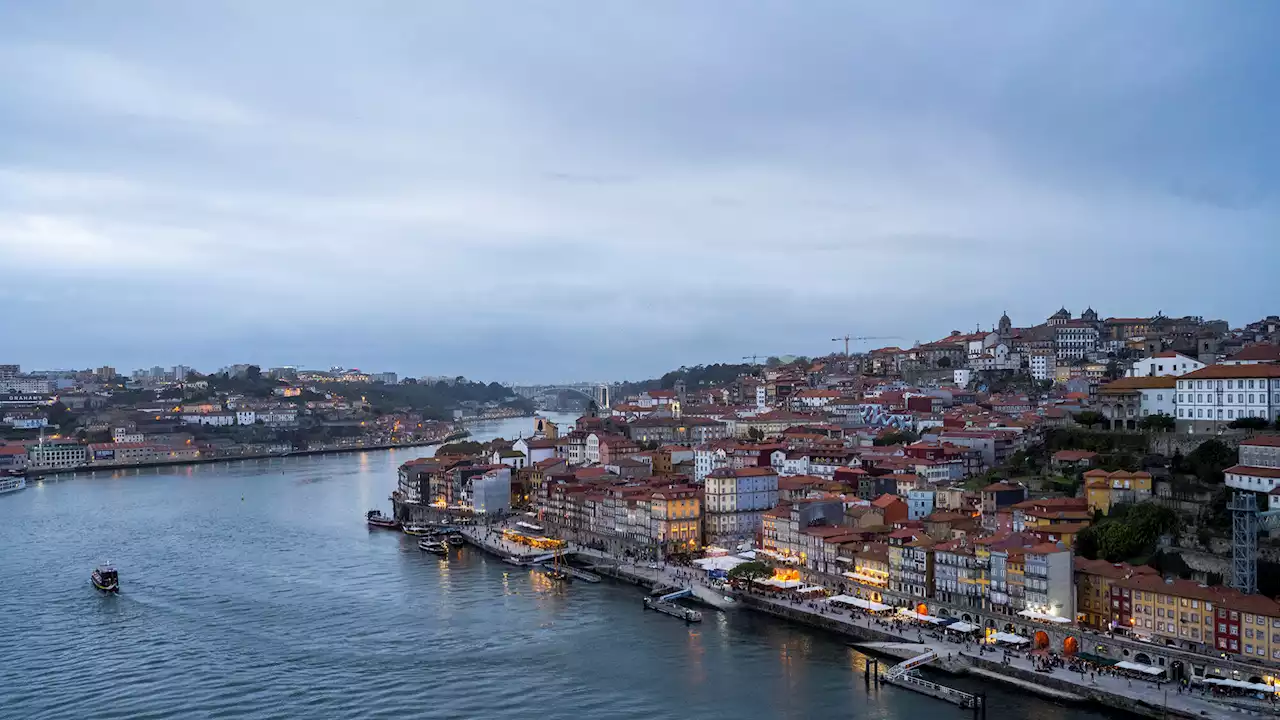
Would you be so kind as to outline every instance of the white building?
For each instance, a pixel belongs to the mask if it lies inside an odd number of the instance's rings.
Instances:
[[[1188,432],[1215,433],[1226,429],[1234,419],[1253,417],[1274,421],[1280,418],[1280,365],[1264,364],[1212,365],[1178,378],[1176,395],[1177,423],[1179,431]]]
[[[935,493],[933,490],[913,489],[908,491],[907,495],[908,507],[908,520],[919,520],[924,518],[933,513],[935,504]]]
[[[1237,489],[1265,493],[1270,493],[1280,486],[1280,435],[1261,435],[1242,442],[1239,447],[1239,464],[1225,470],[1225,485]],[[1271,495],[1271,509],[1276,509],[1280,501],[1280,495]]]
[[[767,407],[767,387],[761,383],[755,386],[755,403],[757,410],[764,411]]]
[[[1026,611],[1072,620],[1076,620],[1075,603],[1076,587],[1074,582],[1073,551],[1060,546],[1046,543],[1027,548],[1024,557],[1024,582]]]
[[[969,367],[976,371],[1015,371],[1021,369],[1021,355],[1011,351],[1008,345],[1004,343],[998,343],[979,355],[969,357]]]
[[[261,410],[257,411],[257,419],[268,426],[274,426],[291,425],[297,422],[297,411],[293,409],[275,409],[271,410]]]
[[[192,413],[183,415],[182,420],[185,424],[206,425],[216,427],[228,427],[233,426],[236,422],[236,413],[226,412],[220,412],[216,413]]]
[[[1066,322],[1055,327],[1055,341],[1056,359],[1061,360],[1076,360],[1084,358],[1097,349],[1099,331],[1095,326],[1084,321],[1076,320]]]
[[[22,394],[48,394],[54,391],[54,383],[49,378],[24,375],[13,375],[4,381],[0,391],[16,392]]]
[[[112,439],[114,443],[131,443],[129,444],[143,443],[145,439],[143,433],[139,433],[124,427],[115,427],[112,432]]]
[[[1032,377],[1038,381],[1044,381],[1054,379],[1056,371],[1056,362],[1054,356],[1042,353],[1034,354],[1029,357],[1029,370]]]
[[[778,503],[778,474],[770,467],[751,467],[738,469],[721,468],[710,473],[706,478],[705,493],[704,523],[708,542],[723,542],[746,541],[754,538],[761,529],[763,514]]]
[[[510,509],[511,480],[511,472],[509,467],[490,470],[481,475],[475,476],[470,480],[471,493],[470,504],[476,514],[491,514],[504,512]]]
[[[968,368],[958,368],[953,370],[953,381],[956,386],[963,388],[967,388],[972,380],[973,371]]]
[[[84,466],[87,462],[87,447],[78,443],[45,443],[47,444],[33,446],[28,449],[28,466],[34,469],[58,469]]]
[[[1165,351],[1152,356],[1135,361],[1126,374],[1131,377],[1180,376],[1204,368],[1205,364],[1195,359],[1173,351]]]
[[[236,413],[236,423],[240,425],[253,425],[258,420],[256,411],[250,410],[238,410]]]
[[[398,383],[398,375],[394,372],[381,372],[379,373],[372,373],[370,376],[370,382],[375,383],[383,383],[389,385],[394,385]]]
[[[771,466],[782,476],[797,476],[810,474],[810,458],[807,452],[796,450],[790,451],[776,450],[770,456]]]
[[[727,467],[729,463],[727,450],[723,445],[714,443],[708,443],[694,447],[694,460],[695,480],[700,483],[704,481],[709,474],[715,470]]]

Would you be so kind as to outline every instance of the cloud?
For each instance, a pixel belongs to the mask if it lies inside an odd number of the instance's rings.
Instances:
[[[1214,293],[1190,271],[1226,257],[1250,257],[1240,281],[1247,288],[1277,271],[1276,98],[1266,90],[1280,72],[1265,28],[1275,11],[1231,6],[1070,4],[887,7],[856,3],[599,5],[587,11],[550,4],[424,6],[391,14],[376,6],[243,3],[185,7],[147,5],[126,22],[101,8],[16,7],[0,26],[0,70],[0,103],[0,265],[22,268],[29,284],[75,282],[77,301],[15,292],[0,331],[34,337],[25,364],[212,365],[249,359],[529,380],[652,375],[681,364],[761,353],[821,353],[843,331],[926,340],[1009,313],[1031,324],[1063,304],[1124,316],[1164,310],[1248,321],[1268,311],[1262,293]],[[75,347],[29,330],[24,313],[113,303],[121,296],[164,320],[117,347],[91,328]]]

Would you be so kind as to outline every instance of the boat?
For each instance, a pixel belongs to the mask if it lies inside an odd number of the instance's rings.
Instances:
[[[115,593],[119,591],[118,573],[111,565],[105,565],[97,568],[91,573],[91,581],[96,588],[102,591]]]
[[[380,510],[371,510],[366,513],[367,524],[371,527],[390,529],[400,529],[400,523],[393,518],[383,515]]]
[[[448,552],[448,545],[443,542],[428,539],[424,539],[418,542],[419,549],[428,552],[439,555],[446,555]]]
[[[524,566],[528,563],[514,556],[504,556],[502,559],[503,562],[520,567]]]
[[[426,526],[416,525],[405,525],[402,530],[405,534],[413,536],[424,536],[432,534],[432,530]]]
[[[460,546],[465,544],[465,538],[460,534],[450,534],[447,539],[448,544],[454,546]]]
[[[557,569],[549,569],[544,566],[544,574],[553,580],[566,583],[574,579],[569,574]]]
[[[7,477],[0,477],[0,495],[20,491],[26,487],[26,481],[24,476],[9,476]]]

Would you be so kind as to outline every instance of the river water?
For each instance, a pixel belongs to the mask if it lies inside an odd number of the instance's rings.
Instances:
[[[747,612],[708,613],[696,627],[642,609],[639,589],[617,584],[554,586],[532,571],[514,568],[466,547],[446,559],[418,552],[414,541],[398,533],[367,530],[361,515],[374,506],[387,510],[398,464],[432,451],[420,448],[82,475],[48,479],[0,500],[0,718],[31,720],[46,718],[396,718],[869,718],[968,717],[955,708],[898,688],[866,689],[861,678],[864,658],[835,637]],[[995,717],[1082,720],[1104,716],[987,687]],[[102,596],[87,581],[93,565],[110,560],[121,570],[122,593]],[[528,433],[529,419],[475,426],[476,439]]]

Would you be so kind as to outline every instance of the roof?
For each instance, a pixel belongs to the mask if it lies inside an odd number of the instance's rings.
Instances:
[[[1123,563],[1111,563],[1101,559],[1093,560],[1076,555],[1074,559],[1074,568],[1076,572],[1116,579],[1123,578],[1132,575],[1146,574],[1151,575],[1156,574],[1155,570],[1148,566],[1135,566]]]
[[[1273,345],[1268,343],[1257,343],[1245,347],[1235,354],[1227,358],[1228,361],[1273,362],[1280,362],[1280,346]]]
[[[1075,462],[1095,458],[1099,455],[1095,452],[1082,450],[1062,450],[1057,452],[1053,456],[1053,460],[1064,462]]]
[[[982,489],[982,492],[995,492],[1018,491],[1026,490],[1023,486],[1011,484],[1006,482],[998,482],[987,486]]]
[[[1239,444],[1243,445],[1273,447],[1280,447],[1280,434],[1267,434],[1263,435],[1258,435],[1243,441]]]
[[[896,503],[902,503],[903,501],[899,496],[890,494],[883,494],[870,503],[875,507],[883,509],[893,505]]]
[[[1098,388],[1100,393],[1129,392],[1147,389],[1175,389],[1178,378],[1174,376],[1161,376],[1145,377],[1129,377],[1117,379]]]
[[[1211,365],[1184,375],[1175,379],[1186,380],[1215,379],[1258,378],[1280,378],[1280,364],[1254,364],[1252,365]]]
[[[1280,479],[1280,468],[1261,467],[1240,465],[1236,465],[1226,469],[1224,473],[1261,477],[1276,479]]]

